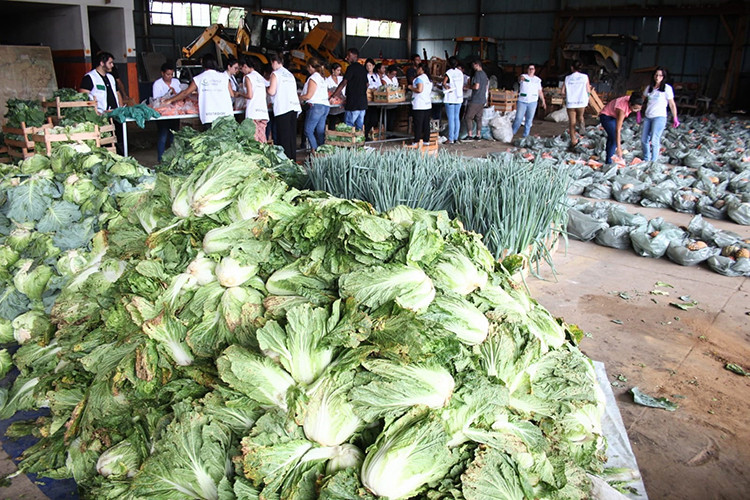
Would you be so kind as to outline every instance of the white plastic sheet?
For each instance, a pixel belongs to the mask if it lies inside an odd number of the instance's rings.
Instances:
[[[602,428],[608,444],[607,454],[609,458],[605,467],[629,468],[640,478],[640,474],[636,459],[631,447],[628,436],[605,369],[604,362],[593,361],[598,383],[605,397],[605,413],[602,420]],[[633,487],[637,493],[622,495],[602,481],[595,483],[596,488],[593,497],[602,500],[614,500],[618,498],[629,498],[635,500],[649,500],[642,479],[631,481],[628,486]]]

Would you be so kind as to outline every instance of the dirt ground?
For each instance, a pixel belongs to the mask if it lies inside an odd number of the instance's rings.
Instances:
[[[533,296],[554,314],[580,326],[587,333],[580,347],[588,356],[605,364],[650,499],[750,499],[750,377],[743,377],[723,368],[730,361],[750,371],[750,279],[724,277],[704,267],[681,267],[666,259],[648,259],[637,256],[633,251],[611,249],[587,242],[570,241],[566,248],[562,244],[554,256],[555,276],[549,268],[542,268],[541,278],[529,277],[527,282]],[[628,390],[636,386],[649,395],[667,398],[680,406],[673,412],[640,406],[634,403]],[[45,498],[28,479],[22,476],[0,491],[7,498]],[[484,156],[488,153],[507,149],[510,145],[485,141],[445,147],[469,156]],[[627,206],[629,211],[642,213],[649,218],[660,216],[677,225],[687,225],[691,216],[670,211]],[[557,135],[566,125],[536,121],[532,132],[541,135]],[[155,164],[155,150],[134,148],[133,155],[146,166]],[[750,228],[725,221],[710,221],[716,226],[750,237]],[[698,305],[684,311],[669,304],[686,295]],[[0,473],[6,473],[14,467],[0,449]],[[658,281],[672,286],[657,286]]]

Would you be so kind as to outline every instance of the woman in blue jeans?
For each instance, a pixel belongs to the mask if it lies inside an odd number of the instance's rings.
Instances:
[[[523,120],[525,119],[524,133],[523,137],[527,137],[530,133],[530,131],[539,100],[541,100],[543,108],[546,110],[546,102],[542,90],[542,80],[535,75],[535,64],[528,64],[527,72],[519,76],[519,94],[517,104],[516,116],[512,127],[513,135],[517,133],[521,126]]]
[[[644,161],[658,161],[660,146],[660,139],[667,122],[667,107],[672,111],[672,125],[675,129],[680,123],[677,117],[677,111],[672,87],[666,83],[667,73],[663,67],[657,67],[654,73],[651,84],[645,89],[643,96],[646,100],[645,120],[643,124],[642,137],[643,157]],[[637,112],[637,123],[641,122],[641,115]]]
[[[310,76],[306,83],[300,100],[309,104],[304,125],[304,132],[312,151],[314,151],[325,142],[325,126],[327,117],[330,110],[330,106],[327,87],[324,79],[321,74],[322,64],[317,60],[312,58],[308,60],[307,68]]]
[[[453,144],[458,141],[460,126],[460,121],[459,117],[461,105],[463,101],[463,92],[464,76],[462,71],[458,68],[459,62],[456,57],[450,57],[448,60],[449,69],[443,79],[444,100],[448,124],[448,144]]]
[[[621,131],[624,120],[633,112],[638,113],[641,109],[643,101],[643,97],[639,94],[634,94],[629,96],[623,96],[610,101],[602,110],[599,116],[601,124],[607,134],[606,153],[605,163],[610,164],[614,155],[622,158],[621,135]]]

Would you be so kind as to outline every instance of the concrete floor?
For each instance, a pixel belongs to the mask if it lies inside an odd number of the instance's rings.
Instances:
[[[666,259],[639,258],[632,250],[618,250],[599,246],[592,242],[570,241],[566,249],[562,244],[554,256],[556,277],[549,268],[542,269],[541,278],[529,277],[527,282],[533,296],[554,314],[580,326],[587,334],[580,347],[591,358],[604,362],[649,495],[651,499],[748,499],[750,481],[750,377],[742,377],[723,368],[728,361],[750,368],[750,279],[724,277],[704,267],[682,267]],[[680,405],[674,413],[636,405],[627,391],[634,386],[653,396],[666,397]],[[24,476],[19,476],[0,491],[3,498],[47,498]],[[484,141],[445,147],[469,156],[484,156],[489,152],[507,149],[509,145]],[[686,225],[692,216],[671,211],[627,206],[629,211],[642,213],[649,218],[660,216],[677,225]],[[557,135],[565,128],[565,124],[535,122],[533,132],[542,135]],[[750,237],[750,228],[725,221],[710,221],[713,225]],[[155,151],[135,148],[132,154],[145,165],[155,164]],[[685,295],[698,302],[697,307],[684,311],[669,305]],[[0,474],[6,474],[15,467],[0,449]],[[670,284],[673,288],[656,287],[658,281]],[[670,295],[656,295],[649,293],[657,289]]]

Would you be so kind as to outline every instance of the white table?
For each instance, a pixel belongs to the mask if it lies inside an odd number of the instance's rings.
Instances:
[[[405,100],[407,101],[395,102],[380,102],[376,103],[372,102],[368,102],[368,106],[380,108],[379,117],[379,130],[384,134],[386,138],[381,140],[369,141],[371,143],[380,143],[396,141],[401,141],[406,138],[411,137],[410,135],[387,131],[387,109],[393,107],[411,105],[411,101]]]
[[[199,118],[199,114],[190,114],[186,115],[181,115],[161,116],[157,118],[151,118],[147,119],[147,122],[153,121],[174,120],[194,119]],[[128,118],[120,124],[122,128],[123,156],[128,156],[128,147],[127,124],[129,122],[134,122],[135,120],[131,118]],[[235,110],[233,115],[245,114],[245,110]]]

